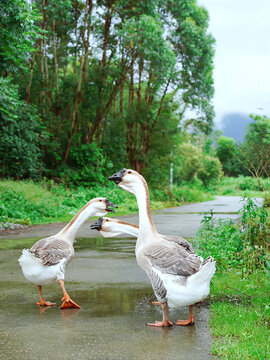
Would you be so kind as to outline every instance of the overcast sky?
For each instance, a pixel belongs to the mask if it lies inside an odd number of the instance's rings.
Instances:
[[[216,114],[216,121],[219,122],[224,114],[234,112],[247,114],[252,113],[264,114],[270,116],[270,0],[198,0],[198,4],[204,6],[208,11],[210,17],[209,30],[216,40],[215,68],[214,72],[215,90],[214,103]]]

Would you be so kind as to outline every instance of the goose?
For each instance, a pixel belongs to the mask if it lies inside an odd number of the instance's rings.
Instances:
[[[132,236],[137,238],[139,233],[139,226],[125,221],[114,218],[105,217],[100,217],[97,222],[91,224],[90,228],[99,231],[102,236],[106,238],[111,237],[115,237],[121,235],[127,235]],[[168,241],[172,241],[177,243],[185,249],[188,253],[194,255],[192,256],[198,257],[194,250],[192,246],[187,240],[182,237],[178,236],[165,235],[159,234],[162,238]]]
[[[175,325],[194,325],[193,304],[203,300],[208,296],[210,289],[210,282],[216,268],[214,259],[210,256],[204,260],[199,256],[188,251],[176,241],[170,241],[158,233],[154,224],[151,214],[149,192],[147,184],[142,175],[131,169],[124,168],[108,178],[123,189],[135,195],[138,204],[139,212],[139,229],[135,252],[138,265],[147,273],[158,301],[153,303],[161,306],[164,320],[146,324],[149,326],[162,327],[168,327],[173,325],[168,316],[168,309],[171,308],[189,306],[189,315],[188,320],[176,320]]]
[[[42,294],[42,286],[58,281],[64,295],[62,299],[63,302],[60,308],[81,308],[70,297],[65,289],[64,282],[65,270],[67,265],[71,260],[74,255],[74,250],[73,245],[78,230],[83,223],[91,216],[103,216],[110,212],[115,212],[111,207],[118,207],[106,198],[99,197],[91,200],[82,208],[60,232],[52,236],[38,240],[30,249],[24,249],[21,256],[18,260],[25,278],[29,281],[37,285],[40,301],[35,304],[41,306],[53,306],[57,304],[45,301]]]

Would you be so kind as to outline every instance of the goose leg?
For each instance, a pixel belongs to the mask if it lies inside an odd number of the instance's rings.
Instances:
[[[79,309],[81,307],[75,303],[70,297],[67,292],[64,285],[64,281],[63,280],[59,280],[59,283],[63,291],[64,296],[63,296],[62,300],[63,302],[61,306],[60,305],[60,309],[67,308],[75,308]]]
[[[163,313],[163,322],[155,321],[155,323],[147,323],[148,326],[161,327],[168,327],[173,325],[173,324],[168,318],[168,307],[167,302],[163,303],[159,302],[151,302],[156,305],[160,305]]]
[[[193,305],[189,306],[189,316],[188,320],[177,320],[175,323],[175,325],[181,326],[192,325],[195,323],[193,313],[193,306],[191,306]]]
[[[41,285],[37,285],[38,291],[40,298],[40,302],[35,303],[40,306],[55,306],[56,304],[57,303],[46,302],[43,297],[42,294],[42,287]]]

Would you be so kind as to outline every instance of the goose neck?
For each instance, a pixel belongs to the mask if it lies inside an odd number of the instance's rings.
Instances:
[[[135,195],[137,200],[139,211],[139,234],[146,233],[157,233],[152,217],[151,213],[149,192],[147,184],[144,179],[136,188],[135,191]]]
[[[94,210],[90,201],[71,219],[71,220],[57,235],[57,237],[64,239],[72,243],[74,242],[77,233],[82,224],[90,217],[94,215]]]

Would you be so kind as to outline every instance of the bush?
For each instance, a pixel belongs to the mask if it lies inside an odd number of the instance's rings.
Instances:
[[[197,171],[202,160],[202,153],[201,149],[198,148],[190,143],[183,143],[179,148],[179,154],[177,158],[177,162],[176,166],[175,177],[176,181],[179,183],[184,180],[189,181],[194,177]]]
[[[243,198],[243,208],[238,212],[239,216],[239,221],[235,222],[230,219],[215,219],[212,214],[206,215],[202,221],[201,226],[196,235],[196,241],[201,255],[205,257],[212,255],[217,262],[217,268],[221,271],[225,271],[233,268],[240,269],[244,273],[250,273],[257,270],[264,270],[269,267],[269,257],[267,248],[269,245],[267,241],[268,232],[267,223],[267,213],[265,209],[256,205],[254,200],[247,198]]]
[[[94,185],[98,183],[103,183],[108,180],[104,175],[105,171],[107,171],[112,168],[112,163],[105,158],[102,151],[94,142],[90,144],[84,144],[71,148],[68,166],[62,166],[62,169],[60,171],[60,175],[64,183],[69,186],[90,186]]]
[[[198,178],[202,181],[206,189],[210,183],[217,183],[219,179],[220,179],[222,174],[221,165],[220,161],[217,158],[209,156],[205,156],[203,159],[197,174]]]

